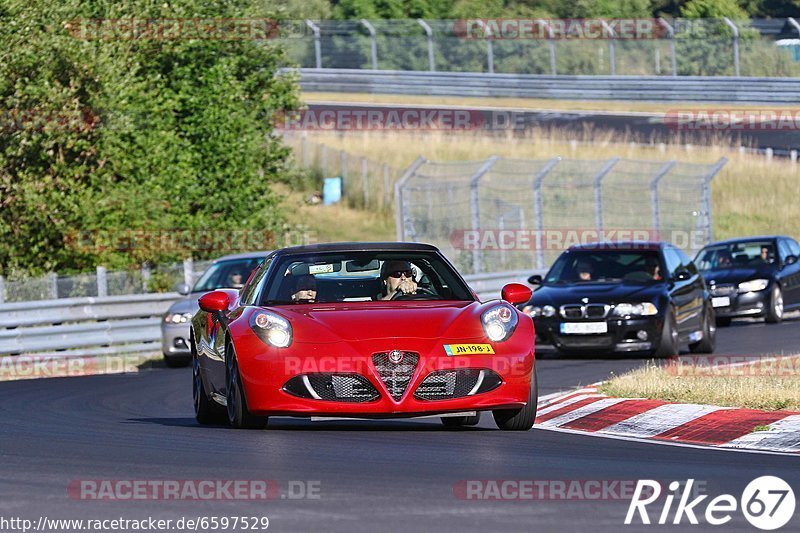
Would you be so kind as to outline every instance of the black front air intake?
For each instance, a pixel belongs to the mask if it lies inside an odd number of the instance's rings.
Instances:
[[[500,376],[491,370],[485,369],[459,369],[453,370],[436,371],[430,374],[421,382],[414,394],[417,399],[426,400],[441,400],[465,397],[490,391],[498,387],[502,382]]]
[[[373,355],[373,363],[387,391],[392,397],[396,401],[400,400],[405,392],[413,376],[419,361],[419,355],[412,352],[391,351],[393,352],[387,352],[377,353]]]
[[[284,385],[284,390],[289,393],[304,398],[340,402],[361,403],[373,401],[379,399],[379,393],[371,383],[363,376],[356,374],[343,374],[314,373],[294,377]]]

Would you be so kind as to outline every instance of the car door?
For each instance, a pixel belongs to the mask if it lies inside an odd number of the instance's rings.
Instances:
[[[800,305],[800,260],[800,246],[796,241],[786,238],[779,239],[779,256],[781,261],[779,275],[784,286],[784,305],[787,307],[792,307]],[[794,257],[793,261],[786,261],[790,257]]]
[[[666,263],[669,273],[670,295],[676,310],[676,316],[679,332],[682,338],[690,333],[700,329],[702,305],[702,279],[695,268],[693,273],[689,268],[691,261],[685,254],[676,248],[670,246],[664,249]],[[689,276],[684,279],[679,279],[681,273],[685,273]],[[698,280],[700,284],[700,289],[698,292]]]

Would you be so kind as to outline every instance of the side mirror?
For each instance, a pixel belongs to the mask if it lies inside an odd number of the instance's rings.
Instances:
[[[538,275],[533,275],[528,278],[527,282],[532,285],[541,285],[543,281],[543,277],[542,276],[537,274]]]
[[[798,257],[795,255],[790,255],[786,257],[785,261],[785,265],[790,265],[794,264],[798,261]]]
[[[531,299],[532,295],[532,290],[524,285],[517,283],[511,283],[504,286],[501,293],[502,299],[514,305],[525,303]]]
[[[228,293],[221,291],[214,291],[203,295],[198,301],[200,308],[204,311],[211,313],[220,312],[227,309],[230,301]]]
[[[680,270],[675,274],[674,279],[677,281],[684,281],[689,279],[693,276],[692,275],[688,270]]]
[[[179,283],[175,285],[175,291],[182,295],[187,295],[191,293],[191,288],[188,284],[184,283]]]

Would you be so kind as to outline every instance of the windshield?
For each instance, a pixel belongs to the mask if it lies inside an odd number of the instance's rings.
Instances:
[[[346,253],[312,253],[285,257],[275,267],[262,299],[262,305],[272,305],[326,302],[363,302],[385,300],[474,300],[470,291],[449,263],[436,253],[416,252],[350,252]]]
[[[603,250],[599,251],[586,251],[568,252],[561,255],[549,271],[545,279],[545,283],[582,283],[605,282],[625,282],[652,283],[660,281],[662,277],[663,268],[657,251],[624,251]]]
[[[257,266],[263,262],[264,258],[249,258],[247,259],[240,259],[221,261],[214,264],[203,274],[193,288],[193,292],[207,292],[224,288],[238,289],[242,288],[252,272]]]
[[[737,268],[752,268],[775,263],[776,254],[774,241],[751,241],[708,246],[699,252],[696,261],[697,267],[701,270],[711,270]]]

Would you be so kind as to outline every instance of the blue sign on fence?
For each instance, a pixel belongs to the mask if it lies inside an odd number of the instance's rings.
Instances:
[[[323,204],[326,205],[337,203],[341,200],[342,192],[342,180],[341,176],[336,176],[338,177],[324,178],[323,193]]]

